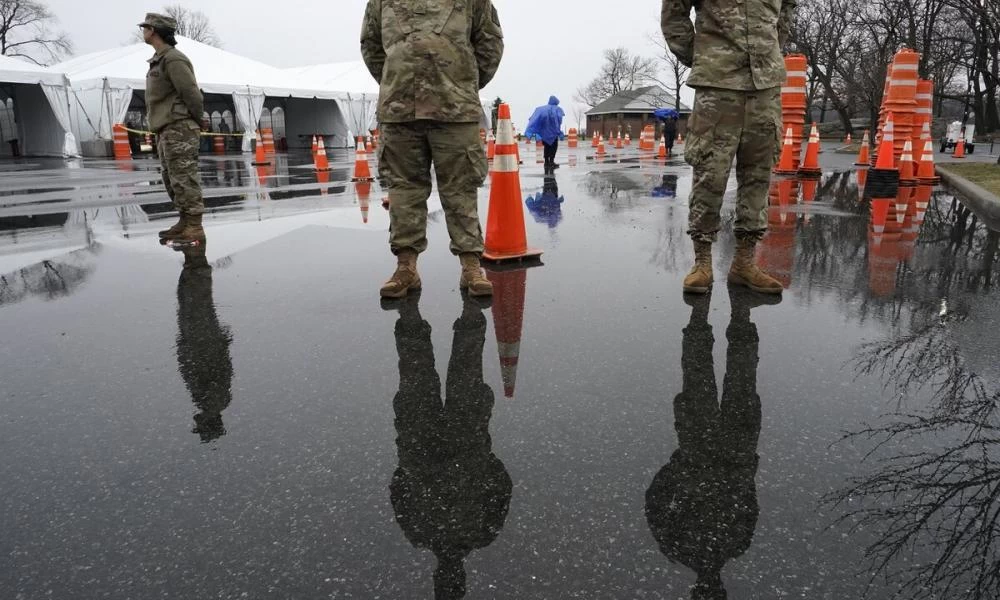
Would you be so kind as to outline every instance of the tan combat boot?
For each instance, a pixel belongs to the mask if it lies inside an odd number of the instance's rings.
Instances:
[[[397,256],[397,266],[396,270],[389,280],[380,289],[381,298],[401,298],[407,296],[410,290],[419,291],[422,285],[417,269],[417,253],[409,249],[403,249]]]
[[[460,289],[467,289],[471,296],[493,296],[493,285],[485,276],[481,268],[479,255],[471,253],[462,253],[460,257],[462,268],[460,283]]]
[[[760,293],[780,295],[783,291],[782,284],[762,270],[755,263],[755,241],[744,239],[738,240],[736,253],[727,279],[731,284],[744,286]]]
[[[205,233],[202,224],[202,215],[196,215],[184,214],[183,218],[184,228],[171,239],[176,241],[191,242],[198,241],[205,242]]]
[[[185,227],[185,213],[179,213],[179,218],[176,224],[167,229],[158,232],[159,238],[166,240],[175,239]]]
[[[712,263],[712,244],[707,242],[702,242],[694,241],[695,257],[695,264],[684,280],[683,285],[683,292],[688,293],[705,294],[709,292],[712,286],[714,277]]]

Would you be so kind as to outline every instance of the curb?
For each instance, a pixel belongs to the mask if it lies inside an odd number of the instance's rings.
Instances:
[[[937,172],[945,183],[946,183],[963,197],[965,203],[989,228],[1000,231],[1000,197],[986,190],[965,178],[958,175],[944,167],[937,165]]]

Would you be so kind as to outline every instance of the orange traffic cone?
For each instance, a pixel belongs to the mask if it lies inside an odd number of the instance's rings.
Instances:
[[[597,148],[599,144],[599,133],[595,132],[592,139],[592,148]]]
[[[940,181],[940,177],[936,176],[936,171],[934,163],[934,154],[933,141],[930,139],[925,139],[923,149],[919,163],[917,175],[918,182],[922,185],[937,185]]]
[[[847,133],[844,143],[849,145],[850,144],[852,143],[852,137],[851,133]]]
[[[373,151],[373,146],[371,136],[367,136],[366,139],[365,145],[365,149],[367,154],[371,154]]]
[[[598,143],[596,155],[599,157],[603,157],[606,153],[606,149],[603,137],[601,134],[598,139]]]
[[[625,147],[626,146],[631,146],[631,138],[629,133],[626,133],[624,140]]]
[[[491,130],[488,134],[487,149],[487,159],[492,161],[495,157],[495,139]]]
[[[855,166],[869,166],[870,162],[870,135],[868,130],[865,130],[858,156]]]
[[[916,179],[913,159],[913,148],[911,140],[906,140],[903,147],[903,152],[900,158],[899,170],[900,174],[900,184],[904,186],[914,186],[918,184]]]
[[[483,258],[487,261],[496,262],[537,259],[543,253],[539,250],[529,248],[527,244],[519,171],[516,155],[516,145],[513,136],[509,104],[501,104],[498,108],[498,137],[496,147],[496,155],[491,176],[490,197]]]
[[[894,155],[894,132],[893,113],[890,112],[887,116],[883,131],[882,139],[879,148],[875,168],[883,170],[896,170]]]
[[[269,165],[270,163],[266,158],[264,146],[260,130],[256,130],[255,147],[255,159],[252,164],[255,166]]]
[[[355,186],[359,204],[361,210],[362,220],[364,224],[368,223],[369,210],[370,206],[370,195],[372,186],[372,182],[357,182]]]
[[[795,168],[795,158],[793,154],[792,129],[788,128],[786,132],[779,164],[774,170],[775,174],[790,175],[795,175],[797,172]]]
[[[955,147],[952,158],[959,159],[965,159],[965,132],[963,129],[961,133],[961,138],[956,142]]]
[[[132,160],[131,147],[129,143],[128,132],[122,123],[113,125],[113,144],[114,156],[116,160]]]
[[[621,131],[619,131],[616,143],[616,149],[623,149],[624,145],[623,140],[621,133]]]
[[[311,149],[311,153],[314,158],[314,162],[315,161],[315,157],[318,151],[318,145],[317,136],[313,134],[312,138]]]
[[[660,143],[658,149],[658,159],[668,159],[668,154],[665,142],[665,136],[661,136]]]
[[[818,159],[819,149],[819,135],[817,127],[813,122],[811,130],[805,158],[798,172],[801,177],[812,178],[818,178],[822,175],[822,171],[819,165]]]
[[[329,171],[330,169],[325,147],[325,141],[323,136],[319,136],[317,142],[317,151],[314,160],[314,167],[316,171]]]
[[[492,308],[505,398],[513,398],[515,394],[517,371],[523,327],[523,321],[526,290],[526,269],[495,271],[487,269],[485,274],[494,287],[493,303]]]
[[[578,131],[574,128],[570,128],[568,132],[568,147],[572,149],[578,147]]]
[[[356,159],[354,175],[351,181],[371,181],[373,178],[368,163],[364,144],[362,138],[358,137],[356,152]]]

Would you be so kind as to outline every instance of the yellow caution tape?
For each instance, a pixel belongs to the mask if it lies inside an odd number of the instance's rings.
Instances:
[[[198,134],[205,137],[213,137],[217,136],[224,137],[244,137],[244,133],[223,133],[205,132],[203,131]],[[155,132],[142,130],[137,130],[122,126],[121,128],[128,132],[144,135],[156,135]]]

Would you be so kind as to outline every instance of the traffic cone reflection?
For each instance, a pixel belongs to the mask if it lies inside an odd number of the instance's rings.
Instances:
[[[487,269],[486,276],[494,287],[493,303],[492,309],[505,397],[514,399],[523,326],[527,271],[525,269],[494,271]]]
[[[356,193],[362,216],[362,222],[366,225],[368,222],[369,211],[370,205],[370,198],[372,186],[372,182],[359,182],[355,184]]]

